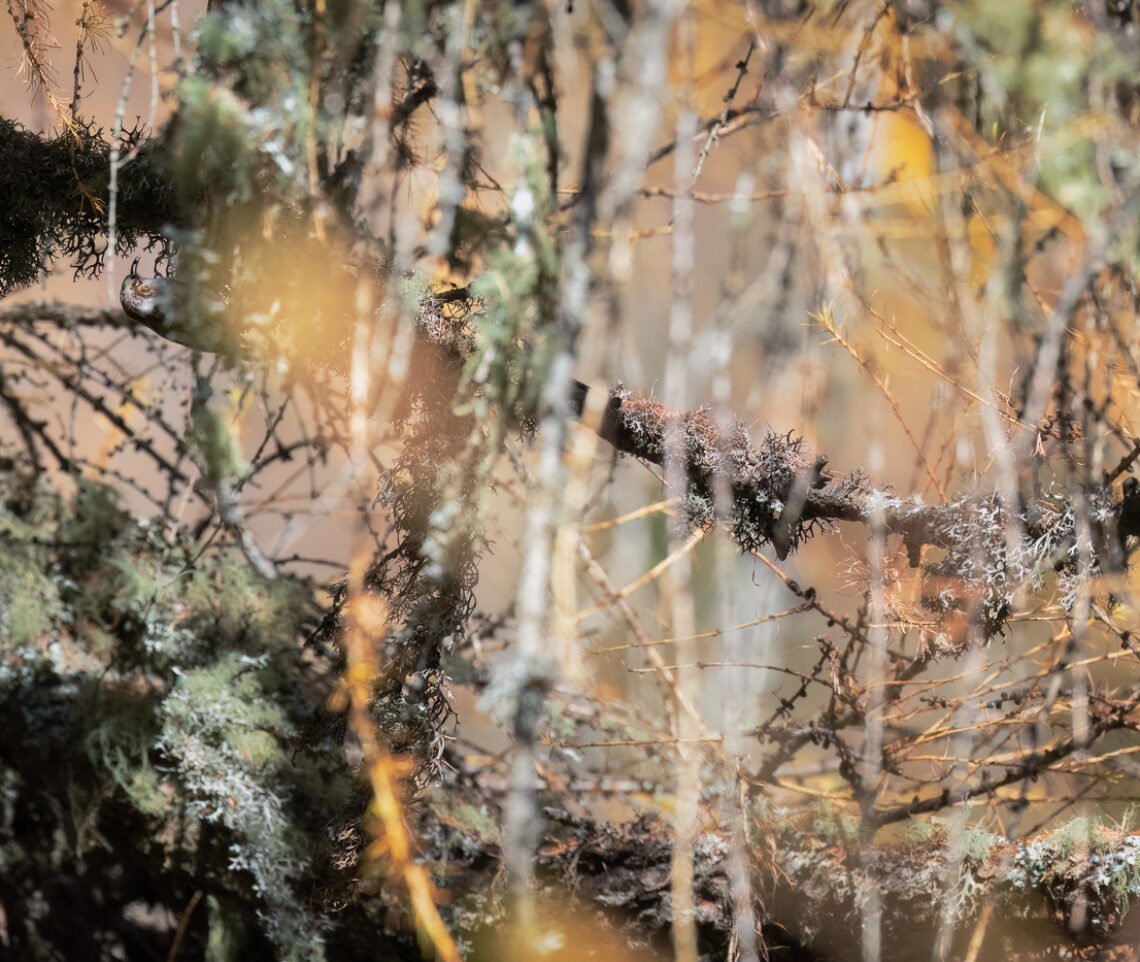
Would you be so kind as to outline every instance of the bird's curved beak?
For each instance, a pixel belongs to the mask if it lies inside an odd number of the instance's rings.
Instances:
[[[136,257],[131,266],[130,273],[131,276],[138,276],[137,271],[137,266],[141,257]]]

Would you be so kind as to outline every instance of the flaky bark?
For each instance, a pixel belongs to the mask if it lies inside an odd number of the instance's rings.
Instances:
[[[867,861],[857,841],[836,822],[775,807],[755,813],[764,835],[754,838],[749,858],[758,898],[756,908],[770,956],[790,960],[851,959],[851,933],[860,929],[861,891],[874,884],[884,896],[884,961],[929,958],[938,939],[949,939],[947,958],[964,958],[975,941],[979,960],[1033,960],[1089,957],[1115,946],[1120,959],[1140,959],[1140,916],[1128,909],[1140,892],[1135,865],[1140,856],[1140,834],[1092,833],[1079,820],[1051,834],[1019,843],[975,830],[952,842],[937,830],[904,843],[879,843]],[[542,839],[538,853],[539,903],[549,929],[580,928],[575,937],[605,943],[605,932],[619,933],[623,943],[667,952],[672,913],[668,881],[672,853],[671,832],[662,822],[646,817],[617,828],[549,805],[543,812]],[[473,818],[473,812],[494,811],[502,802],[503,778],[461,771],[438,788],[420,814],[421,836],[437,842],[424,856],[449,867],[449,889],[458,896],[448,910],[457,931],[492,930],[505,919],[503,901],[493,882],[502,862],[498,843]],[[728,893],[728,838],[711,832],[699,837],[693,854],[701,959],[723,959],[731,943],[733,912]],[[437,818],[451,829],[441,836]]]

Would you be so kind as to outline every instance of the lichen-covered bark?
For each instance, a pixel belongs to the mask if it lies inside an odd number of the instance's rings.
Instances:
[[[769,953],[788,960],[851,960],[852,934],[860,929],[863,894],[872,885],[883,895],[883,959],[900,962],[932,956],[941,939],[947,958],[963,958],[976,940],[977,959],[1015,962],[1084,957],[1137,958],[1140,914],[1128,911],[1140,895],[1140,836],[1078,818],[1046,836],[1015,842],[976,829],[952,838],[940,823],[914,822],[905,842],[880,842],[868,853],[858,839],[855,823],[836,812],[818,808],[814,813],[765,805],[753,812],[753,846],[748,855],[758,896],[755,908]],[[544,924],[557,933],[579,929],[577,938],[604,942],[607,934],[629,947],[668,954],[672,915],[669,887],[672,836],[665,821],[644,817],[618,827],[548,805],[545,809],[538,858],[539,904]],[[454,928],[475,940],[505,923],[503,892],[489,883],[499,871],[501,854],[494,827],[485,820],[502,803],[500,778],[459,771],[434,790],[418,821],[429,847],[424,856],[448,867],[447,889],[455,895],[447,911]],[[718,833],[700,835],[694,850],[697,915],[701,960],[721,960],[730,947],[733,917],[728,886],[728,839]]]
[[[105,260],[111,147],[102,130],[88,124],[50,137],[30,131],[0,116],[0,197],[4,197],[4,215],[0,220],[0,297],[33,283],[52,269],[56,260],[65,261],[77,275],[95,276],[102,271]],[[124,159],[118,182],[116,253],[124,254],[143,244],[166,251],[168,229],[185,223],[185,214],[178,206],[161,139],[151,139],[141,129],[124,133],[120,148]]]

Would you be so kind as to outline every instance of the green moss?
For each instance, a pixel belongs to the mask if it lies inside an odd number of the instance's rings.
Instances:
[[[1140,844],[1136,837],[1108,825],[1101,819],[1082,816],[1073,819],[1053,832],[1020,846],[1016,852],[1008,877],[1016,888],[1043,889],[1060,909],[1068,911],[1076,893],[1084,893],[1089,909],[1089,924],[1095,931],[1106,932],[1113,930],[1127,911],[1132,900],[1140,896]]]
[[[821,840],[826,844],[841,844],[857,841],[860,836],[860,822],[857,815],[844,810],[824,800],[813,807],[813,813],[810,825],[809,834]]]
[[[1097,84],[1096,96],[1110,103],[1119,87],[1135,83],[1134,51],[1114,38],[1112,28],[1097,28],[1072,4],[1058,0],[1042,3],[1023,0],[996,6],[974,1],[958,6],[956,20],[960,37],[966,48],[985,55],[972,58],[981,95],[977,105],[979,128],[990,133],[993,143],[1007,149],[1033,142],[1038,188],[1084,219],[1097,217],[1113,204],[1112,185],[1103,182],[1103,172],[1088,134],[1080,133],[1077,124],[1089,121],[1090,84]],[[1135,262],[1137,234],[1130,229],[1113,239],[1113,256],[1131,264]],[[1124,175],[1125,186],[1133,158],[1121,157]]]
[[[203,473],[210,482],[215,483],[221,480],[234,478],[248,470],[248,466],[242,457],[240,445],[229,420],[214,410],[206,402],[193,405],[191,416],[191,437],[197,448]]]
[[[1101,826],[1098,820],[1085,816],[1080,816],[1073,819],[1055,831],[1051,837],[1052,843],[1061,858],[1067,858],[1077,852],[1087,852],[1095,847],[1099,839]]]
[[[999,839],[996,835],[976,827],[969,827],[962,832],[959,841],[962,851],[964,860],[969,864],[977,866],[985,864],[988,860],[994,846]]]
[[[245,206],[264,194],[263,188],[272,182],[281,196],[294,197],[305,187],[307,172],[305,152],[309,126],[314,122],[307,97],[308,52],[306,32],[294,5],[277,0],[256,5],[225,5],[197,22],[197,69],[179,84],[180,106],[177,125],[172,132],[172,173],[176,186],[185,197],[198,197],[206,189],[222,207]]]
[[[31,566],[31,560],[8,554],[0,564],[0,638],[6,648],[17,649],[33,644],[47,633],[60,608],[58,595],[54,584],[38,570]]]
[[[501,845],[501,833],[498,823],[485,808],[477,808],[469,803],[451,807],[444,803],[439,806],[440,814],[446,814],[454,822],[455,828],[465,836],[474,836],[487,845]],[[444,793],[436,792],[437,796]]]
[[[938,828],[932,821],[919,819],[912,819],[906,827],[905,836],[907,843],[915,847],[924,848],[931,844],[936,835]]]
[[[319,707],[296,694],[305,669],[300,654],[301,627],[314,617],[308,588],[285,577],[265,583],[233,548],[191,553],[178,533],[131,520],[108,489],[85,481],[71,499],[34,485],[24,502],[0,510],[7,548],[0,558],[0,709],[5,724],[0,743],[0,775],[20,810],[40,812],[33,826],[13,835],[0,824],[0,864],[21,867],[33,889],[40,874],[83,873],[82,859],[97,849],[107,866],[84,881],[103,912],[113,913],[165,886],[185,905],[184,872],[197,873],[196,887],[208,885],[245,945],[269,938],[281,959],[321,958],[321,935],[308,901],[318,829],[348,794],[349,776],[338,753],[296,753],[291,740]],[[0,474],[0,483],[11,492],[22,480]]]

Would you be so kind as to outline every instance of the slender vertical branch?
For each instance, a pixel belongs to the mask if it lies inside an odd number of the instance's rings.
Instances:
[[[668,404],[677,408],[685,407],[689,395],[688,366],[692,343],[692,306],[695,259],[692,198],[688,194],[698,162],[692,150],[698,118],[691,104],[693,60],[697,40],[695,19],[691,12],[680,14],[677,34],[690,81],[678,110],[675,135],[674,178],[677,189],[673,204],[672,294],[669,319],[669,350],[666,360],[664,391]],[[688,714],[679,712],[677,732],[676,801],[672,866],[673,945],[676,962],[696,962],[698,957],[693,884],[693,850],[700,808],[701,772],[699,748],[690,741],[697,735]],[[679,640],[676,651],[678,686],[692,702],[700,703],[701,672],[693,670],[695,623],[691,552],[682,552],[666,572],[670,629]],[[679,423],[664,430],[665,481],[674,492],[685,492],[689,483],[685,432]],[[678,526],[685,513],[683,505],[671,528],[671,544],[675,551],[685,534]]]

